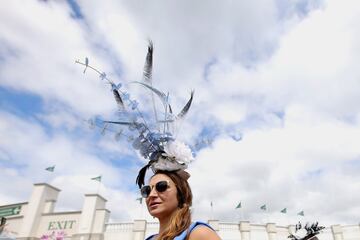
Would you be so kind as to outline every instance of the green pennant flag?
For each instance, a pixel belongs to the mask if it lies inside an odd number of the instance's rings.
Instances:
[[[287,208],[285,208],[281,210],[281,213],[287,213]]]
[[[260,209],[266,211],[267,207],[266,209],[266,204],[265,204],[261,206]]]
[[[101,180],[102,176],[100,174],[100,176],[92,178],[91,179],[91,180],[95,180],[96,181],[101,182]]]
[[[304,216],[304,211],[302,211],[297,214],[297,215]]]
[[[143,199],[144,198],[140,197],[135,200],[139,201],[140,204],[142,204]]]
[[[55,166],[56,165],[45,168],[45,170],[50,172],[54,172]]]
[[[236,207],[236,209],[243,207],[241,206],[241,202],[239,202],[239,203]]]

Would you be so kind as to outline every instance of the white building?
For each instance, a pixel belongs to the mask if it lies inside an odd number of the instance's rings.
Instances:
[[[56,234],[63,232],[67,239],[92,240],[142,240],[147,236],[158,231],[158,223],[141,220],[125,223],[108,223],[110,211],[106,209],[106,199],[97,194],[85,194],[83,206],[80,211],[66,212],[54,212],[54,208],[60,190],[46,183],[34,184],[33,192],[28,202],[0,206],[0,216],[6,217],[8,223],[5,234],[11,235],[17,239],[32,240],[40,239],[44,235]],[[274,223],[262,224],[253,224],[248,222],[230,223],[219,222],[218,220],[209,220],[208,222],[218,233],[223,240],[284,240],[288,239],[289,231],[293,230],[294,226],[278,226]],[[319,240],[360,240],[360,224],[346,226],[336,225],[324,229],[322,233],[318,236]]]

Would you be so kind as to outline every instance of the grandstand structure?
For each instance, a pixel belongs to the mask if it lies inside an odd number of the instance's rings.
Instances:
[[[25,240],[32,240],[43,239],[46,235],[49,240],[58,238],[57,234],[65,239],[88,240],[143,240],[145,237],[157,232],[159,227],[158,222],[149,222],[145,220],[136,220],[127,222],[113,223],[109,223],[110,212],[106,207],[107,200],[98,194],[85,194],[82,209],[78,211],[60,212],[54,211],[60,189],[45,183],[34,184],[32,193],[28,202],[17,203],[0,206],[0,216],[6,217],[7,223],[6,228],[1,235],[0,239],[6,239],[13,238]],[[290,232],[294,232],[295,226],[279,226],[274,223],[260,224],[251,223],[246,221],[234,222],[222,222],[218,220],[208,220],[208,222],[223,240],[287,240]],[[360,240],[360,223],[352,225],[333,225],[323,229],[322,233],[317,236],[319,240]]]

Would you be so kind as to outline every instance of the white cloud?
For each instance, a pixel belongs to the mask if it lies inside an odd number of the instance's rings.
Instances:
[[[287,207],[290,212],[292,221],[296,221],[296,211],[304,210],[312,217],[328,224],[338,219],[348,223],[355,220],[357,216],[354,211],[357,207],[353,200],[360,198],[359,194],[354,194],[359,190],[358,177],[345,175],[351,166],[358,168],[358,163],[350,161],[354,160],[358,162],[359,152],[359,145],[357,140],[360,136],[359,125],[345,124],[337,120],[325,119],[316,123],[316,119],[323,117],[304,108],[295,107],[285,114],[285,124],[283,128],[260,130],[253,130],[247,133],[242,141],[236,142],[229,139],[220,139],[214,143],[213,148],[205,150],[198,156],[197,161],[192,167],[194,192],[199,198],[204,200],[200,209],[204,209],[212,201],[217,202],[218,214],[224,218],[230,219],[238,201],[242,201],[246,217],[250,217],[252,221],[261,216],[259,207],[266,202],[273,218],[282,208]],[[345,210],[348,216],[336,216]],[[311,115],[312,122],[303,121],[305,115],[308,121]]]
[[[58,206],[64,209],[79,208],[82,196],[87,191],[94,191],[93,184],[88,178],[100,173],[105,175],[103,193],[108,198],[113,220],[135,218],[144,213],[128,210],[138,208],[136,200],[127,210],[118,203],[137,196],[130,175],[137,175],[133,161],[123,168],[120,160],[113,161],[118,156],[131,155],[133,151],[121,143],[112,142],[110,135],[99,139],[81,129],[82,135],[76,133],[83,120],[94,114],[112,116],[115,106],[107,86],[90,70],[83,76],[81,66],[73,64],[75,59],[89,56],[91,64],[106,72],[114,79],[124,82],[140,80],[148,36],[155,41],[154,84],[166,92],[170,91],[174,109],[179,110],[186,101],[190,90],[196,89],[194,103],[179,133],[180,138],[193,142],[205,126],[219,128],[213,144],[198,153],[197,161],[190,167],[194,197],[194,214],[196,218],[208,218],[210,214],[210,201],[214,202],[214,215],[223,220],[234,220],[239,217],[233,210],[241,199],[244,207],[243,215],[255,222],[269,220],[258,208],[263,204],[268,203],[271,221],[286,223],[297,221],[296,211],[305,210],[307,217],[317,219],[325,223],[353,223],[358,221],[359,179],[357,172],[359,168],[359,72],[358,68],[360,43],[358,26],[360,6],[357,1],[340,2],[333,0],[299,5],[300,1],[259,1],[242,2],[178,2],[78,1],[85,19],[76,21],[70,17],[70,8],[62,2],[12,2],[0,10],[0,86],[37,95],[44,101],[44,110],[25,120],[4,111],[0,115],[0,132],[5,138],[0,139],[0,164],[5,170],[0,180],[11,179],[13,183],[1,192],[0,201],[9,203],[27,198],[33,181],[46,180],[63,189]],[[57,176],[53,178],[43,173],[43,168],[56,162]],[[243,133],[243,139],[236,143],[225,133]],[[144,95],[142,89],[130,86],[136,97]],[[277,213],[284,207],[288,208],[289,218]]]

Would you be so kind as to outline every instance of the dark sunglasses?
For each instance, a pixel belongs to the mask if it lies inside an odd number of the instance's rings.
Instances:
[[[151,185],[146,185],[141,188],[141,196],[145,198],[147,198],[150,194],[152,189],[155,187],[155,190],[159,193],[165,192],[170,186],[170,181],[167,181],[163,180],[165,181],[160,181],[155,184],[156,185],[149,186]]]

